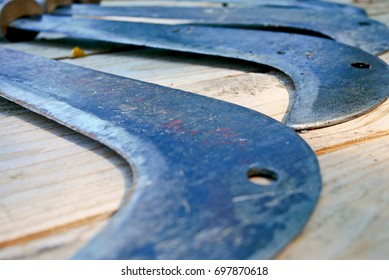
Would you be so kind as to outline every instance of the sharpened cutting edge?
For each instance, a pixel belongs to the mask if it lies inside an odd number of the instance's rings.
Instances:
[[[295,132],[278,122],[259,113],[236,105],[194,94],[99,72],[7,49],[0,47],[0,95],[6,98],[101,142],[116,151],[128,161],[134,173],[133,193],[131,197],[111,219],[107,227],[88,245],[76,255],[76,259],[229,259],[270,258],[291,240],[304,225],[314,208],[320,192],[321,184],[318,162],[312,150]],[[248,180],[252,177],[265,177],[271,182],[267,185],[257,185]]]

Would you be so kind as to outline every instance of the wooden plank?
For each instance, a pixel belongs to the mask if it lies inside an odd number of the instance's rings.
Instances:
[[[388,207],[389,191],[388,187],[389,175],[388,171],[389,165],[389,137],[388,136],[358,144],[334,152],[319,156],[323,179],[323,191],[316,211],[300,236],[277,257],[281,259],[387,259],[389,255],[389,238]]]
[[[46,119],[30,112],[26,112],[8,117],[1,116],[0,123],[6,122],[7,135],[0,136],[1,149],[0,178],[0,219],[2,226],[0,232],[0,249],[15,243],[28,241],[62,229],[65,226],[75,226],[106,217],[111,214],[117,209],[124,194],[125,186],[129,187],[131,183],[131,171],[123,159],[102,145]]]
[[[131,189],[131,171],[123,159],[104,146],[4,100],[0,100],[0,211],[0,224],[4,225],[0,230],[0,258],[9,259],[68,258],[80,248],[106,223],[107,219],[119,206],[123,196]],[[389,101],[372,112],[352,121],[328,128],[306,132],[300,135],[313,147],[319,157],[324,185],[320,202],[312,218],[298,238],[279,255],[280,259],[319,258],[389,258],[389,253],[386,206],[389,200],[386,187],[389,156],[387,144],[389,136],[388,117]],[[98,44],[88,47],[78,40],[64,41],[42,41],[11,46],[25,51],[58,59],[67,57],[72,47],[78,44],[88,50],[90,56],[78,59],[63,59],[63,61],[103,71],[198,93],[245,106],[282,120],[293,97],[293,84],[284,74],[251,64],[197,55],[185,55],[167,51],[147,49],[130,49],[123,51],[120,46],[108,47]],[[389,63],[389,53],[381,57]]]
[[[370,3],[367,1],[358,1],[358,3],[356,3],[359,7],[364,8],[367,12],[369,16],[374,16],[381,15],[389,13],[389,2],[385,0],[373,0],[374,3]]]
[[[373,17],[374,19],[382,22],[388,24],[389,22],[389,11],[387,14],[377,15]]]
[[[51,232],[43,237],[31,240],[27,242],[21,242],[14,245],[3,248],[0,252],[0,259],[13,259],[17,260],[28,259],[26,260],[35,259],[58,259],[58,260],[71,258],[74,254],[76,252],[84,246],[99,230],[106,225],[108,220],[99,220],[75,227],[69,228],[63,228],[62,231]]]

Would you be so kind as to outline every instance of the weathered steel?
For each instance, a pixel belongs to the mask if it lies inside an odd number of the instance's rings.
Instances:
[[[365,10],[361,8],[355,6],[343,4],[324,1],[317,1],[309,0],[311,1],[301,0],[226,0],[192,0],[188,1],[174,0],[170,0],[166,1],[159,1],[164,6],[168,6],[172,4],[172,2],[184,2],[187,4],[191,2],[218,3],[222,7],[282,7],[299,8],[303,8],[312,9],[320,11],[326,11],[330,10],[334,12],[339,13],[362,16],[366,16],[367,15]],[[42,2],[49,1],[57,7],[65,5],[64,1],[72,1],[70,0],[36,0]],[[127,6],[132,6],[132,2],[125,2]],[[101,1],[90,1],[90,3],[98,3]],[[154,6],[156,1],[153,1]]]
[[[373,54],[379,54],[389,50],[389,28],[385,25],[377,21],[368,18],[364,16],[345,15],[344,13],[340,13],[335,9],[320,10],[312,9],[306,9],[290,6],[272,6],[233,8],[168,7],[140,7],[136,6],[132,7],[126,7],[114,6],[110,7],[97,5],[72,5],[72,6],[60,8],[54,11],[55,14],[60,15],[105,16],[115,16],[141,18],[171,19],[188,20],[192,23],[205,25],[226,26],[240,28],[277,29],[284,31],[299,33],[310,33],[314,32],[316,36],[324,36],[345,44],[359,48]]]
[[[222,7],[235,6],[249,6],[253,7],[258,6],[284,6],[306,8],[320,10],[332,10],[335,12],[341,12],[347,14],[365,16],[366,14],[365,10],[361,8],[350,5],[330,2],[325,1],[311,0],[189,0],[195,2],[199,2],[220,3]],[[173,1],[181,2],[181,0],[168,0]]]
[[[343,122],[370,111],[387,99],[389,91],[389,68],[387,64],[376,57],[358,49],[329,40],[304,35],[252,30],[208,27],[188,25],[172,26],[167,25],[78,19],[46,15],[39,20],[21,19],[12,22],[10,27],[36,31],[62,33],[75,37],[167,49],[240,59],[272,66],[282,71],[291,77],[295,85],[295,91],[296,98],[285,121],[287,125],[297,130],[323,127]]]
[[[243,107],[190,93],[99,72],[11,50],[0,48],[0,95],[6,98],[101,142],[114,150],[127,160],[133,171],[133,193],[98,236],[74,257],[80,259],[225,259],[270,258],[284,246],[298,233],[309,217],[317,201],[321,186],[318,163],[312,150],[294,131],[268,117]],[[249,177],[265,177],[271,182],[268,186],[251,183]]]

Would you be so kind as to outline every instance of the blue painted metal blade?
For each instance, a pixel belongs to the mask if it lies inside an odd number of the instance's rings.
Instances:
[[[81,19],[44,15],[41,20],[21,19],[11,22],[11,27],[34,31],[41,31],[62,33],[75,37],[159,48],[233,58],[269,65],[282,71],[291,77],[295,85],[295,91],[296,98],[285,121],[287,125],[297,130],[317,128],[344,122],[370,111],[386,100],[389,92],[389,68],[387,64],[376,57],[365,52],[330,40],[295,34],[269,32],[265,31],[219,28],[188,25],[175,26],[152,24]]]
[[[169,6],[173,2],[183,2],[186,4],[193,2],[216,3],[220,4],[223,7],[242,7],[246,6],[255,7],[282,7],[301,8],[305,8],[319,10],[331,10],[334,12],[347,14],[354,15],[365,16],[367,15],[365,10],[361,8],[355,6],[344,4],[324,1],[310,0],[194,0],[188,1],[176,0],[172,0],[166,1],[163,0],[159,1],[164,6]],[[157,1],[153,1],[153,5],[157,5],[154,3]],[[126,4],[131,4],[127,2]]]
[[[364,16],[345,15],[344,13],[338,13],[335,9],[321,10],[309,9],[287,6],[228,8],[171,7],[126,7],[114,6],[110,7],[97,5],[74,5],[57,9],[54,13],[58,15],[108,16],[115,16],[141,18],[171,19],[186,20],[196,24],[208,25],[231,26],[239,28],[279,29],[297,33],[312,32],[316,35],[320,36],[324,36],[345,44],[359,48],[373,54],[381,54],[389,49],[389,28],[385,25],[377,21],[368,18]]]
[[[129,162],[134,174],[132,195],[112,218],[107,227],[88,245],[76,255],[76,259],[230,259],[271,258],[297,234],[306,222],[314,208],[320,192],[321,182],[317,159],[307,144],[292,130],[272,119],[254,111],[228,103],[190,93],[99,72],[6,49],[0,47],[0,95],[92,138],[115,150]],[[247,179],[253,175],[262,175],[273,180],[268,186],[257,185]]]

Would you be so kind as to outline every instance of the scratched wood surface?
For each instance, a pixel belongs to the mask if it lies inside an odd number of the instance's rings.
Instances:
[[[5,100],[0,100],[0,259],[64,259],[70,257],[83,246],[103,227],[118,208],[124,195],[131,190],[131,170],[123,159],[105,146]],[[370,113],[346,123],[327,128],[300,133],[318,155],[323,179],[322,195],[314,213],[302,233],[275,258],[282,259],[389,259],[389,100]],[[15,44],[0,43],[8,47],[86,67],[201,94],[242,105],[282,120],[293,97],[293,84],[286,75],[258,65],[237,61],[161,50],[62,38]],[[389,25],[389,1],[380,0],[371,4],[359,3],[376,19]],[[69,59],[71,49],[77,45],[87,51],[87,58]],[[380,57],[389,63],[389,52]],[[340,0],[336,2],[348,3],[352,1]],[[138,5],[146,2],[133,1]]]

